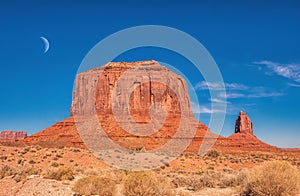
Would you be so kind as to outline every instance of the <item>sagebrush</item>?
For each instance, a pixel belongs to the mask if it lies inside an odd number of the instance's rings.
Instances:
[[[271,162],[266,162],[259,166],[257,166],[250,170],[247,176],[244,193],[246,195],[274,195],[278,196],[283,195],[294,195],[300,192],[299,188],[300,184],[300,175],[298,169],[290,164],[289,162],[283,161],[269,161]]]
[[[89,176],[81,179],[76,182],[72,190],[81,195],[94,195],[109,196],[113,196],[115,192],[116,188],[116,183],[109,178],[105,177],[93,176]]]

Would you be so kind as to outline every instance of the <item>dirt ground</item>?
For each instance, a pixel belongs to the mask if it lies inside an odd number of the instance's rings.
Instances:
[[[106,172],[117,171],[99,160],[87,150],[76,148],[42,148],[39,146],[15,147],[9,146],[0,146],[0,167],[2,174],[0,172],[0,196],[15,195],[76,195],[72,188],[76,181],[84,176],[102,174]],[[288,161],[293,165],[300,168],[300,152],[296,150],[285,150],[274,152],[252,151],[243,151],[235,150],[227,151],[220,149],[209,151],[206,155],[202,156],[191,154],[184,154],[180,156],[174,161],[167,163],[162,167],[154,170],[155,174],[168,178],[175,185],[174,189],[181,191],[190,195],[239,195],[239,190],[235,185],[225,186],[216,183],[211,187],[207,186],[203,187],[194,183],[190,186],[191,181],[186,182],[188,177],[197,180],[200,174],[209,174],[209,178],[227,178],[231,176],[236,175],[243,170],[247,170],[266,161],[275,160],[283,160]],[[45,178],[45,175],[52,170],[56,170],[61,167],[67,167],[72,169],[74,177],[72,180],[58,180]],[[116,195],[122,195],[120,185],[118,185]],[[13,168],[14,173],[9,169],[5,170],[4,168]],[[113,178],[118,178],[116,174]],[[12,172],[7,174],[5,171]]]

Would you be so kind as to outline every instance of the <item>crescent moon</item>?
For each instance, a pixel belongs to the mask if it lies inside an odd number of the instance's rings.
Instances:
[[[49,49],[49,45],[50,47],[49,42],[45,37],[40,37],[44,43],[44,53],[46,53]]]

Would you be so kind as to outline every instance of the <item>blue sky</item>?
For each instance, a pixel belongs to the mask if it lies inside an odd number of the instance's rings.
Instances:
[[[222,74],[227,90],[227,97],[228,107],[225,123],[221,134],[227,136],[234,132],[234,123],[239,111],[244,110],[250,117],[254,124],[254,132],[257,137],[270,144],[282,147],[300,147],[300,57],[299,53],[300,37],[300,3],[296,1],[229,1],[225,2],[219,1],[166,1],[162,2],[156,1],[129,1],[125,3],[121,1],[56,1],[26,1],[1,1],[0,6],[0,52],[1,56],[0,99],[0,130],[24,130],[31,134],[41,130],[60,120],[68,117],[72,98],[73,84],[77,70],[86,53],[97,43],[102,39],[117,31],[130,27],[140,25],[163,25],[173,27],[192,35],[206,47],[215,60]],[[211,112],[221,112],[211,110],[210,103],[221,101],[217,99],[211,100],[206,87],[217,88],[219,84],[206,83],[202,76],[193,72],[193,65],[183,57],[173,52],[158,48],[145,47],[128,51],[115,59],[117,61],[133,61],[149,59],[165,62],[179,69],[189,80],[197,92],[200,103],[200,108],[194,107],[194,111],[201,112],[200,120],[207,124]],[[50,41],[50,50],[44,54],[44,45],[39,36],[45,36]]]

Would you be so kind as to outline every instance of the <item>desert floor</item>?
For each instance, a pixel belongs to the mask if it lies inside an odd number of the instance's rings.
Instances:
[[[130,172],[122,170],[115,169],[103,163],[87,150],[83,149],[62,147],[58,148],[43,148],[39,146],[13,147],[14,146],[0,146],[0,195],[79,195],[74,188],[79,179],[89,176],[104,176],[114,181],[116,188],[114,195],[123,195],[124,191],[124,180]],[[161,190],[166,187],[174,192],[168,195],[238,195],[242,192],[244,180],[249,170],[254,167],[268,161],[279,160],[286,161],[300,170],[300,150],[279,150],[275,152],[232,149],[213,149],[203,156],[199,156],[192,153],[185,153],[180,156],[174,161],[154,170],[150,172],[154,174],[158,179],[165,179],[161,183]]]

